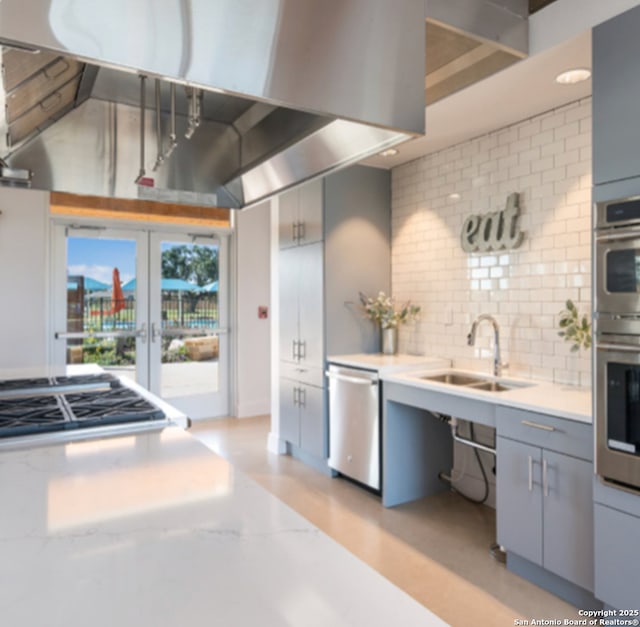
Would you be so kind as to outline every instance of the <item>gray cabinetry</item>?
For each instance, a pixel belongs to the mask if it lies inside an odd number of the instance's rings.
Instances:
[[[541,466],[541,449],[504,438],[497,438],[497,537],[501,545],[536,564],[542,564],[542,502],[539,489],[540,482],[537,476]]]
[[[281,250],[279,262],[280,285],[279,304],[280,313],[279,322],[279,334],[280,358],[285,361],[303,364],[319,368],[323,366],[323,252],[321,242],[311,245]]]
[[[316,457],[321,458],[325,456],[326,440],[322,418],[323,404],[323,388],[307,384],[297,380],[281,377],[280,382],[280,434],[282,438],[299,448]]]
[[[534,564],[584,590],[593,591],[594,568],[593,563],[593,501],[592,426],[530,412],[499,407],[496,414],[497,432],[497,540],[507,551]]]
[[[608,605],[620,609],[633,609],[640,610],[640,530],[640,493],[616,488],[605,484],[597,478],[594,485],[595,549],[595,596]]]
[[[593,102],[593,183],[598,184],[640,176],[640,126],[638,122],[638,103],[640,99],[640,66],[637,61],[640,56],[640,7],[636,7],[595,27],[593,31]]]
[[[307,184],[284,193],[279,198],[279,248],[288,248],[317,242],[323,240],[323,224],[322,220],[323,206],[323,200],[322,179],[318,179]]]
[[[280,437],[290,444],[289,451],[320,468],[327,469],[328,445],[328,414],[325,372],[327,352],[342,354],[374,352],[378,349],[374,327],[364,318],[357,305],[358,292],[375,293],[380,290],[388,292],[390,285],[390,177],[388,172],[373,168],[354,166],[281,195],[279,199],[279,289]]]

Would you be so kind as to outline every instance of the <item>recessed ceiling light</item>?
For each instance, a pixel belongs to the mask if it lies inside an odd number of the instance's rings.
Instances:
[[[389,148],[379,153],[381,156],[386,157],[394,156],[398,154],[399,153],[398,149],[393,148]]]
[[[591,77],[591,71],[586,68],[578,68],[565,71],[556,76],[556,82],[560,84],[573,84],[584,81]]]
[[[449,194],[448,198],[451,200],[460,200],[461,196],[459,193],[455,192],[450,194]]]

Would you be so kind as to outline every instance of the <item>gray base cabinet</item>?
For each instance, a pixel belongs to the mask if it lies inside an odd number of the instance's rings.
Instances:
[[[497,413],[497,540],[505,549],[586,590],[593,591],[594,581],[593,536],[593,469],[591,448],[585,445],[592,439],[592,426],[523,411],[500,408]],[[564,450],[567,441],[572,441],[569,452]],[[580,441],[585,443],[580,451]]]
[[[323,408],[323,388],[284,378],[280,378],[280,434],[283,439],[316,457],[321,458],[326,456],[326,440],[324,430],[323,420],[318,418],[322,416]]]
[[[378,342],[375,327],[363,317],[358,304],[358,293],[376,294],[380,290],[390,292],[390,176],[387,171],[360,166],[354,166],[285,193],[279,197],[279,336],[277,345],[280,364],[280,437],[314,460],[327,460],[329,452],[328,399],[324,374],[327,354],[341,354],[377,352]]]
[[[595,596],[609,606],[618,609],[629,609],[640,610],[640,493],[620,489],[603,484],[600,479],[596,479],[594,487],[595,547],[595,562],[596,566],[595,585]]]

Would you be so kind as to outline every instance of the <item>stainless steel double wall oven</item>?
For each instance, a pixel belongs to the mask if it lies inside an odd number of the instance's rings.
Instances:
[[[595,385],[596,471],[603,479],[640,490],[640,196],[597,203],[594,241],[595,285]]]

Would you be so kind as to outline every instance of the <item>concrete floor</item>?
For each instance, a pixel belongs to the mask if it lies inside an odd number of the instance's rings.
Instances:
[[[195,422],[191,433],[369,565],[450,624],[456,626],[513,626],[517,620],[578,618],[577,609],[508,571],[490,556],[489,547],[495,540],[495,511],[488,507],[471,504],[456,494],[448,492],[413,503],[388,509],[381,506],[379,497],[344,479],[324,476],[289,456],[278,456],[267,451],[266,445],[269,426],[269,416],[248,419],[220,419]]]

